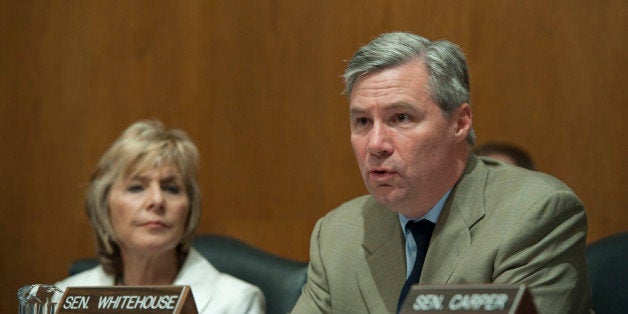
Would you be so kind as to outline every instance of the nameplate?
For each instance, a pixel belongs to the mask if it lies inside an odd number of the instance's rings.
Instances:
[[[456,313],[460,314],[467,313],[510,313],[517,314],[524,313],[537,314],[530,294],[524,285],[498,285],[484,284],[480,285],[476,284],[462,285],[416,285],[412,286],[403,304],[400,312],[401,314],[420,313]]]
[[[57,305],[56,313],[157,313],[198,314],[192,292],[189,286],[108,286],[106,287],[68,287],[63,295],[61,300]]]

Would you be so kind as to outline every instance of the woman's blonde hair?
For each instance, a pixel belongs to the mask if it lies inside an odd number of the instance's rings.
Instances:
[[[122,264],[119,247],[116,242],[109,214],[108,196],[112,186],[116,180],[138,174],[159,166],[174,166],[182,175],[190,206],[184,233],[177,247],[180,265],[189,250],[200,217],[201,209],[200,192],[197,181],[198,163],[198,150],[185,132],[175,129],[167,130],[161,122],[154,120],[147,120],[134,123],[126,129],[101,158],[91,178],[87,193],[85,208],[89,219],[96,235],[100,262],[106,272],[119,278],[122,274]]]

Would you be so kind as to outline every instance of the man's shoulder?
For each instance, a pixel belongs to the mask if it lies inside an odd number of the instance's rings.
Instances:
[[[365,215],[368,216],[386,209],[384,206],[379,203],[370,195],[363,195],[350,200],[340,205],[326,214],[324,218],[329,221],[362,220]]]
[[[549,174],[530,170],[496,161],[492,159],[484,158],[480,158],[483,165],[488,168],[487,184],[492,187],[506,186],[512,188],[524,188],[530,192],[537,190],[540,192],[557,191],[561,190],[571,192],[571,189],[563,182],[557,178]]]
[[[331,211],[333,212],[337,212],[344,213],[354,211],[359,209],[363,207],[367,204],[374,201],[373,197],[369,194],[365,195],[363,195],[352,199],[343,203]]]
[[[520,209],[523,207],[528,207],[534,204],[552,199],[557,200],[570,200],[577,203],[580,203],[579,199],[571,189],[564,183],[560,180],[548,174],[501,163],[497,163],[491,160],[482,159],[482,163],[487,167],[487,173],[483,193],[486,204],[491,208],[506,208],[511,207]]]
[[[321,237],[325,237],[329,236],[334,242],[340,235],[356,239],[361,238],[365,232],[373,231],[374,228],[378,230],[386,226],[393,224],[399,224],[397,214],[386,207],[377,201],[370,195],[365,195],[353,199],[342,204],[329,212],[317,222]]]

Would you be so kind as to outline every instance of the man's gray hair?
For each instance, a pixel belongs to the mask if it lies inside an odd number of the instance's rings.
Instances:
[[[432,98],[441,108],[445,116],[449,116],[456,108],[465,103],[470,104],[470,89],[468,69],[464,55],[461,49],[455,44],[445,40],[431,41],[415,34],[400,32],[382,34],[382,35],[360,48],[349,62],[343,76],[345,81],[345,89],[343,93],[349,98],[356,81],[362,75],[394,67],[416,59],[420,60],[425,64],[429,78],[428,90]],[[475,143],[475,133],[472,128],[467,137],[467,141],[470,145]]]

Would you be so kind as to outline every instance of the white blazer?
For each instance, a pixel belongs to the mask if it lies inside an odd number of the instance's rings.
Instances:
[[[265,300],[261,291],[258,287],[229,275],[220,272],[195,250],[191,248],[181,270],[172,285],[187,285],[191,287],[199,314],[215,313],[234,314],[258,314],[265,313]],[[115,282],[113,276],[106,273],[101,265],[69,277],[55,284],[59,289],[64,290],[70,286],[114,286]]]

